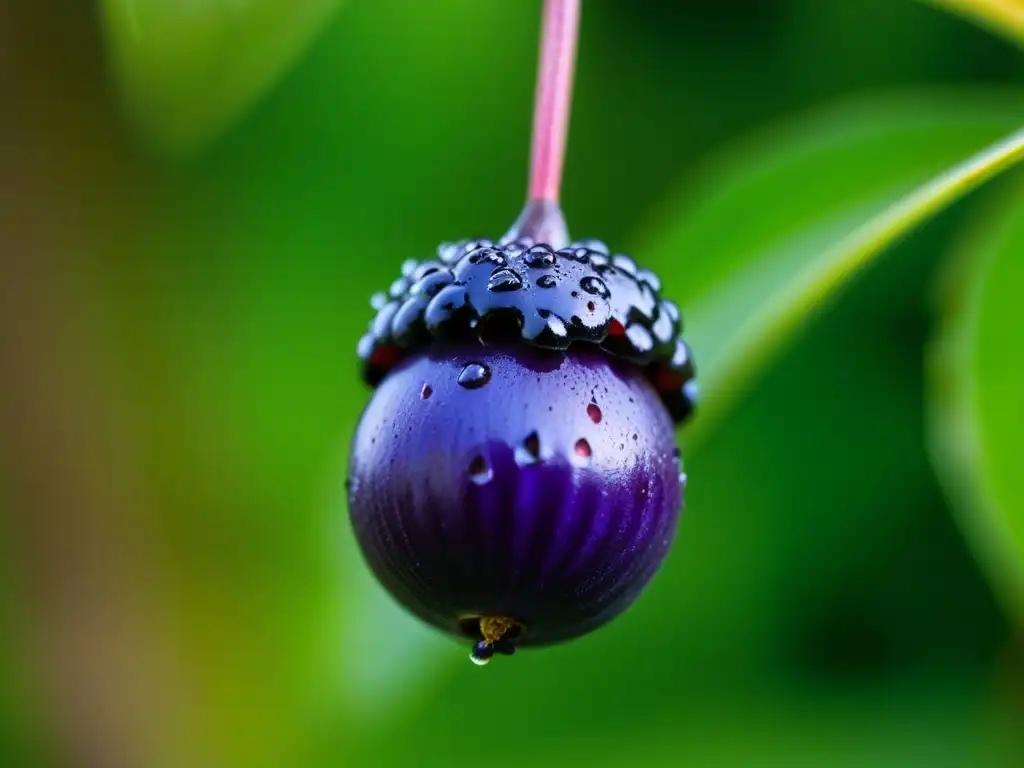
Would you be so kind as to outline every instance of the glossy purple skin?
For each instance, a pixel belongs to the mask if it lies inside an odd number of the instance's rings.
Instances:
[[[577,637],[608,621],[630,605],[656,572],[673,540],[682,499],[681,466],[670,417],[644,371],[591,345],[575,345],[565,352],[546,351],[519,343],[493,347],[465,341],[452,344],[436,343],[403,361],[380,383],[357,428],[351,454],[349,494],[351,521],[364,554],[376,576],[399,602],[423,620],[451,634],[479,640],[474,616],[508,616],[525,627],[515,645],[542,645]],[[488,383],[472,390],[458,383],[461,371],[474,362],[490,369]]]

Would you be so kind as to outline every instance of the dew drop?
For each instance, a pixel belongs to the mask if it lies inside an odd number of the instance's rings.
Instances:
[[[477,389],[482,387],[487,384],[491,376],[491,372],[488,367],[480,363],[474,362],[465,365],[458,377],[458,383],[463,387],[467,389]]]
[[[483,666],[489,663],[494,653],[494,649],[493,645],[484,641],[478,641],[474,646],[470,655],[470,660],[475,664],[479,666]]]
[[[426,400],[432,396],[433,392],[432,387],[428,384],[424,383],[421,389],[420,395],[422,399]]]
[[[592,450],[588,441],[584,438],[580,438],[575,444],[575,453],[578,458],[585,460],[589,460],[592,455]]]
[[[540,268],[553,266],[556,262],[555,255],[547,245],[540,244],[533,246],[526,250],[523,256],[524,261],[529,267]]]
[[[478,485],[483,485],[490,481],[493,476],[493,472],[490,466],[486,460],[482,455],[477,455],[471,462],[469,468],[470,479]]]
[[[537,280],[537,285],[542,288],[550,288],[554,287],[558,283],[553,275],[546,274],[541,276]]]
[[[513,270],[506,267],[496,269],[491,275],[487,287],[489,291],[496,292],[504,292],[515,291],[521,289],[523,285],[521,276]]]
[[[580,280],[580,287],[587,293],[598,296],[601,298],[608,298],[610,293],[604,281],[597,277],[591,276],[586,276]]]
[[[587,407],[587,413],[593,423],[598,424],[602,418],[602,411],[596,403],[590,403]]]
[[[537,432],[531,432],[523,441],[521,445],[516,448],[515,457],[518,464],[522,465],[526,465],[534,463],[540,459],[541,447],[539,437]]]

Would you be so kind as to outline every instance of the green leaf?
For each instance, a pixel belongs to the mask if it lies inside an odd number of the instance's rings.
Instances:
[[[702,390],[702,408],[689,437],[695,441],[708,434],[815,311],[892,244],[975,187],[1024,158],[1024,130],[995,141],[1024,117],[1020,97],[992,99],[950,95],[863,101],[826,109],[734,154],[696,183],[696,200],[688,205],[675,202],[669,209],[678,211],[665,233],[637,252],[661,271],[684,311],[687,338],[693,346]]]
[[[929,384],[932,457],[940,478],[958,514],[961,525],[1002,600],[1016,615],[1024,617],[1024,478],[1019,465],[1024,452],[1024,351],[1020,307],[1024,289],[1024,191],[1018,183],[1002,204],[989,211],[962,242],[942,287],[942,330],[929,354]]]
[[[163,150],[179,153],[193,151],[221,133],[234,119],[277,80],[302,51],[335,10],[339,0],[205,0],[201,2],[166,2],[162,0],[103,0],[102,9],[109,55],[125,107],[145,138]]]
[[[975,22],[989,30],[1006,37],[1020,45],[1024,45],[1024,3],[1020,0],[922,0],[926,2],[941,7]]]

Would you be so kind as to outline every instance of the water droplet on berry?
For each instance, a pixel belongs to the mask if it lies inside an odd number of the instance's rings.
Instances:
[[[461,386],[467,389],[477,389],[482,387],[487,384],[491,376],[491,372],[488,367],[480,363],[474,362],[465,365],[459,375],[458,382]]]
[[[523,287],[522,279],[514,270],[507,268],[498,268],[490,276],[487,287],[489,291],[498,292],[516,291]]]
[[[591,276],[586,276],[580,280],[580,287],[588,293],[604,298],[608,298],[609,294],[609,290],[603,280],[597,277]]]
[[[523,440],[522,445],[517,447],[515,453],[515,458],[518,464],[522,466],[531,464],[537,462],[540,458],[541,447],[539,437],[537,432],[532,432]]]
[[[531,246],[523,255],[523,261],[530,267],[550,267],[554,265],[556,261],[553,251],[547,246],[542,244]]]
[[[483,485],[490,481],[493,477],[493,470],[482,455],[478,455],[474,457],[469,466],[469,475],[471,480],[478,485]]]
[[[487,262],[494,264],[498,266],[503,266],[507,264],[507,259],[498,251],[490,247],[480,247],[471,253],[468,260],[470,264],[477,264]]]
[[[602,418],[602,411],[596,403],[590,403],[587,407],[587,413],[593,423],[598,424]]]
[[[553,288],[557,283],[557,279],[552,275],[546,274],[539,277],[536,282],[537,286],[541,288]]]
[[[426,400],[432,396],[433,392],[432,387],[428,384],[424,383],[421,389],[420,395],[422,399]]]

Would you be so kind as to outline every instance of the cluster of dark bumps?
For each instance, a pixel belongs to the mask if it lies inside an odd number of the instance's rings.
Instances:
[[[682,321],[677,304],[659,297],[660,281],[652,271],[641,269],[627,255],[611,255],[601,241],[577,241],[559,251],[529,240],[520,239],[496,244],[486,239],[441,244],[436,259],[421,262],[408,260],[387,294],[379,293],[371,300],[377,314],[358,346],[365,380],[375,387],[407,353],[433,340],[477,335],[482,340],[518,336],[536,347],[563,350],[573,344],[587,342],[643,368],[675,422],[682,422],[693,412],[696,396],[695,371],[689,347],[681,337]]]

